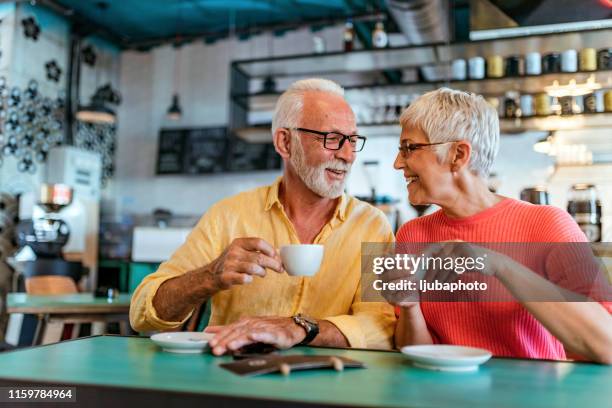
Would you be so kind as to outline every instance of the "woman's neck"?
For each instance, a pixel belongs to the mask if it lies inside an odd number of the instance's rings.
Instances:
[[[437,204],[439,205],[447,216],[451,218],[464,218],[472,216],[492,207],[504,199],[489,190],[486,181],[470,172],[467,172],[456,176],[455,191],[450,195],[449,199]]]

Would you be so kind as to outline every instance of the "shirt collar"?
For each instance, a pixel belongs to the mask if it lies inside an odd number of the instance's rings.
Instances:
[[[265,210],[268,211],[275,205],[282,209],[282,205],[279,199],[279,192],[280,184],[282,180],[282,176],[279,176],[271,186],[270,184],[268,191],[266,199]],[[335,210],[333,218],[337,218],[342,221],[346,220],[348,201],[346,194],[342,194],[338,203]]]

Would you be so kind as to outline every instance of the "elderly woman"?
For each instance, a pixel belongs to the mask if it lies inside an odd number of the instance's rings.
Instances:
[[[414,205],[435,204],[441,208],[432,214],[409,221],[397,233],[397,243],[428,243],[458,240],[472,242],[583,242],[587,239],[566,211],[550,206],[538,206],[489,192],[486,179],[499,147],[499,125],[496,111],[480,96],[444,88],[424,94],[404,111],[400,119],[402,128],[399,151],[393,167],[403,172],[407,185],[410,203]],[[612,364],[612,304],[604,302],[538,302],[517,300],[508,302],[431,302],[421,298],[420,302],[398,302],[399,314],[395,337],[396,346],[439,343],[481,347],[491,350],[494,355],[528,358],[566,359],[566,352],[596,362]],[[494,274],[509,292],[517,294],[518,279],[513,279],[513,269],[501,269]]]

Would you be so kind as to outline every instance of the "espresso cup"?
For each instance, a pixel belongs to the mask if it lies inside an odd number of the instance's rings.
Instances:
[[[315,244],[295,244],[291,245],[285,245],[280,248],[280,254],[283,264],[289,275],[296,276],[313,276],[319,270],[324,254],[324,246]]]

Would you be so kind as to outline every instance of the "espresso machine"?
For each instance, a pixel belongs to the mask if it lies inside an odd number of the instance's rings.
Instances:
[[[63,248],[67,242],[70,235],[69,227],[61,218],[59,214],[62,209],[71,204],[73,191],[69,186],[61,184],[42,184],[40,188],[40,194],[36,205],[43,210],[38,216],[29,220],[25,220],[19,223],[18,230],[18,243],[20,247],[29,246],[35,254],[37,258],[61,258]]]
[[[29,211],[23,210],[27,217],[21,216],[23,225],[23,239],[19,246],[29,245],[36,256],[33,268],[49,270],[49,263],[53,263],[53,274],[64,268],[77,268],[68,264],[77,265],[83,272],[85,279],[82,283],[83,289],[91,291],[95,290],[97,282],[99,215],[102,165],[100,155],[71,146],[54,147],[49,152],[40,190],[29,193],[29,197],[23,197],[22,201],[28,204]]]
[[[79,262],[70,262],[63,257],[63,249],[70,236],[70,229],[68,225],[61,217],[61,211],[72,203],[73,191],[71,187],[61,184],[50,184],[42,183],[40,189],[36,204],[38,209],[32,219],[21,220],[17,228],[17,240],[19,247],[29,247],[37,259],[25,262],[23,266],[23,272],[26,277],[41,275],[59,275],[68,276],[78,282],[81,276],[82,266]]]

